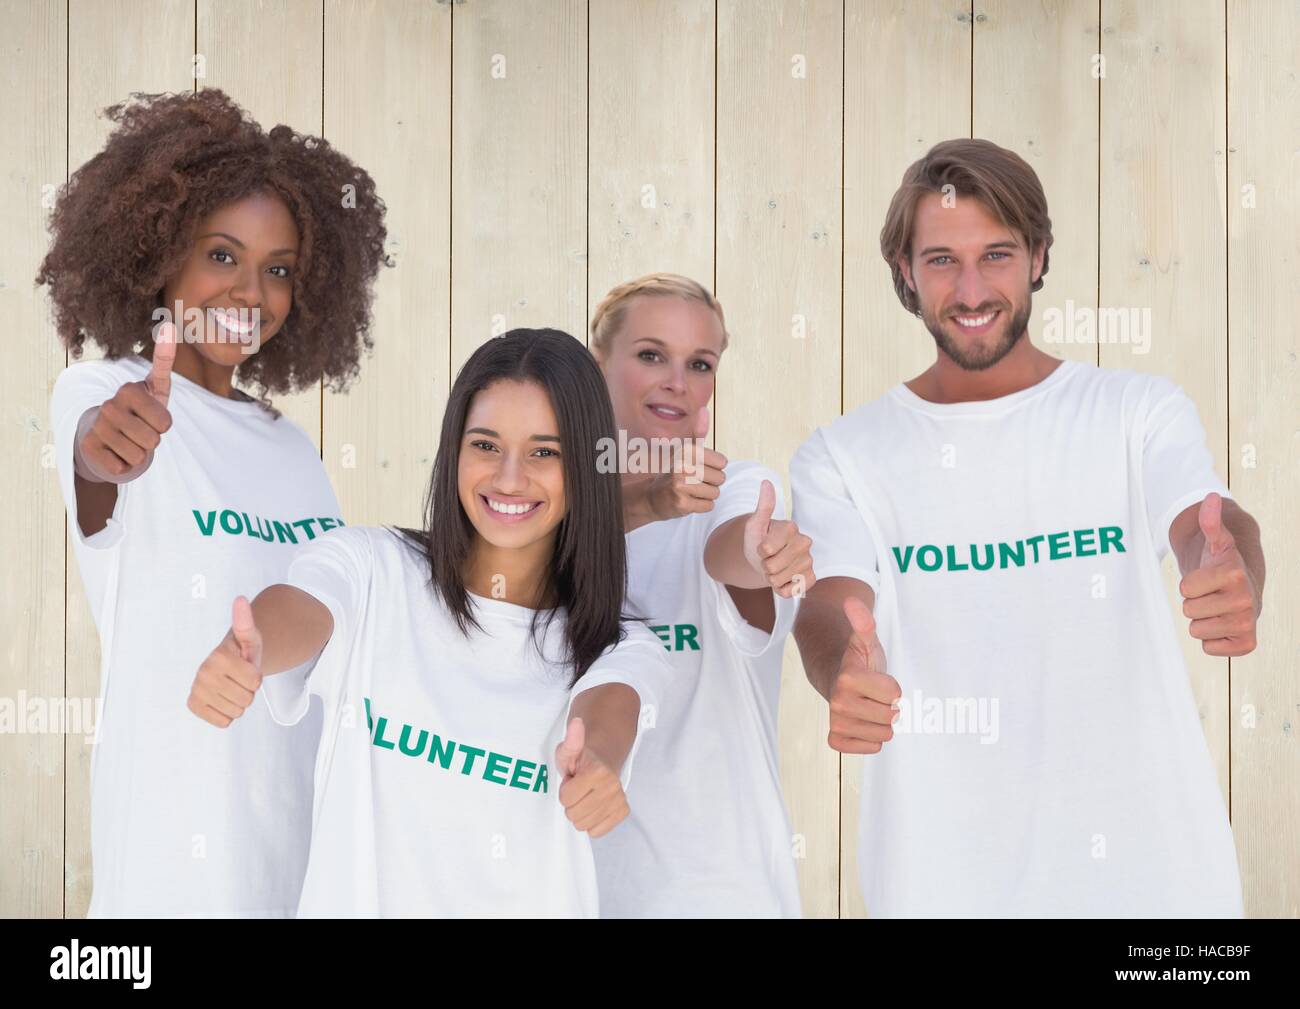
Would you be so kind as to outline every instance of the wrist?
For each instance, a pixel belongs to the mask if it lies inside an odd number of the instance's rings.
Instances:
[[[73,442],[73,466],[75,475],[85,481],[92,483],[103,483],[110,482],[96,468],[92,467],[84,457],[82,450],[83,441],[98,415],[99,407],[92,407],[83,413],[78,423]]]
[[[650,481],[640,481],[632,484],[625,483],[623,487],[623,515],[625,533],[655,521],[646,491]]]
[[[592,756],[616,776],[620,775],[624,763],[631,746],[631,739],[624,739],[624,732],[613,733],[601,731],[599,725],[593,727],[589,725],[585,748]],[[632,730],[632,738],[635,738],[636,728],[634,722]]]

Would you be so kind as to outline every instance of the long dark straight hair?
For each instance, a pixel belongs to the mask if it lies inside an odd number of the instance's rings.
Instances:
[[[501,380],[534,382],[546,391],[558,422],[567,513],[557,527],[553,557],[542,581],[543,608],[534,610],[531,631],[535,643],[541,615],[548,625],[559,607],[568,611],[565,629],[566,658],[576,682],[604,651],[621,640],[627,573],[620,476],[617,472],[601,472],[596,463],[602,438],[616,439],[614,415],[603,376],[588,349],[573,336],[555,329],[514,329],[479,346],[457,374],[444,414],[438,450],[427,495],[424,530],[397,529],[430,565],[431,588],[447,607],[464,635],[481,629],[463,578],[476,532],[461,504],[458,485],[459,459],[467,414],[475,394]]]

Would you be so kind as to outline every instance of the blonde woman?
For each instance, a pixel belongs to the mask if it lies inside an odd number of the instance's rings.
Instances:
[[[814,584],[810,541],[787,518],[779,476],[755,462],[733,462],[703,445],[717,369],[729,339],[721,306],[701,284],[676,274],[652,274],[618,286],[601,301],[592,319],[590,347],[605,377],[621,437],[626,437],[623,490],[630,609],[648,620],[667,650],[675,675],[661,698],[655,729],[647,738],[633,810],[624,828],[594,842],[603,917],[687,916],[799,916],[800,906],[789,824],[779,783],[776,731],[783,642],[792,628],[798,593]],[[680,447],[670,472],[627,472],[632,459],[649,460],[664,443]]]

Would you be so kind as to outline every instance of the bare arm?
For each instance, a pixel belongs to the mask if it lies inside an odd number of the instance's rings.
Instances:
[[[74,488],[76,496],[78,524],[84,536],[90,536],[104,529],[116,506],[117,498],[117,483],[97,482],[83,478],[79,472],[74,477]]]
[[[299,666],[320,654],[333,633],[333,619],[328,608],[309,593],[285,584],[275,584],[264,589],[252,602],[253,619],[261,637],[261,673],[269,675]]]
[[[794,632],[809,680],[829,704],[828,746],[842,753],[867,754],[878,753],[893,736],[892,723],[898,716],[899,684],[888,672],[885,653],[877,635],[874,616],[870,608],[875,599],[870,587],[854,578],[834,577],[818,581],[804,602]]]
[[[755,569],[745,555],[744,545],[746,524],[752,516],[748,514],[743,514],[730,519],[714,530],[706,544],[704,555],[704,567],[709,576],[722,584],[743,589],[770,589],[769,580]]]
[[[793,632],[809,682],[826,699],[830,699],[834,682],[840,671],[852,630],[844,611],[844,600],[854,596],[874,611],[874,593],[870,587],[857,579],[845,577],[832,577],[817,580],[803,599]]]
[[[743,544],[744,532],[749,516],[742,515],[730,520],[715,530],[707,543],[704,558],[706,573],[721,584],[730,596],[741,617],[750,625],[770,634],[776,623],[776,608],[771,588],[743,558]],[[755,587],[744,583],[763,582]]]
[[[651,481],[645,480],[630,482],[624,480],[622,487],[624,526],[625,533],[658,520],[653,509],[652,497],[649,492],[651,488]]]
[[[602,763],[616,773],[620,772],[635,740],[641,708],[639,694],[630,685],[619,683],[606,683],[579,693],[571,702],[569,718],[578,717],[583,720],[586,731],[586,746],[599,757]]]
[[[242,596],[234,600],[231,629],[198,669],[187,706],[195,715],[221,728],[226,728],[250,706],[264,676],[299,666],[321,653],[333,633],[333,619],[327,607],[310,594],[283,583],[266,587],[250,605]]]
[[[636,690],[626,684],[606,683],[581,692],[571,702],[565,738],[555,749],[555,762],[561,781],[558,796],[567,817],[577,830],[585,832],[594,838],[601,837],[625,819],[630,810],[622,785],[621,772],[636,736],[640,714],[640,697]]]
[[[775,624],[776,610],[773,593],[787,599],[806,594],[815,583],[810,537],[801,533],[793,520],[773,519],[777,493],[771,481],[762,480],[754,512],[736,516],[714,529],[705,546],[703,561],[707,575],[726,587],[740,613],[748,623],[770,633]]]

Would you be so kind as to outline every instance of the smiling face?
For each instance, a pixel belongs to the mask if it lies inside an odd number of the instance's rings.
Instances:
[[[715,373],[722,351],[723,331],[717,315],[702,302],[674,296],[637,296],[628,302],[623,324],[598,359],[607,384],[618,427],[627,431],[630,438],[692,438],[700,409],[707,405],[714,391]]]
[[[191,250],[182,268],[163,288],[163,308],[175,313],[178,328],[191,326],[195,308],[203,312],[202,330],[195,324],[178,348],[178,366],[182,355],[193,353],[214,364],[235,368],[280,330],[292,306],[293,275],[299,246],[298,228],[288,208],[279,197],[268,194],[253,194],[219,208],[199,223]]]
[[[494,547],[512,549],[530,547],[552,537],[566,512],[565,488],[558,423],[547,392],[537,383],[501,379],[474,395],[466,417],[458,463],[458,490],[460,502],[479,536]]]
[[[941,195],[931,192],[917,202],[911,245],[913,256],[899,262],[908,285],[916,292],[924,322],[942,353],[966,371],[989,369],[1008,354],[1025,334],[1031,308],[1031,287],[1042,272],[1043,248],[1031,255],[1022,236],[1009,230],[977,199],[959,196],[954,206],[944,208]]]

